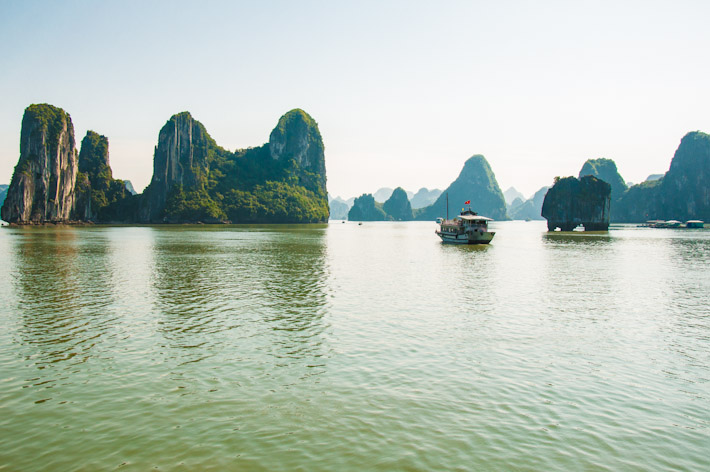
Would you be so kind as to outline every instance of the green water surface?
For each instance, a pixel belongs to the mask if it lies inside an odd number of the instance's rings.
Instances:
[[[220,226],[0,228],[0,470],[238,470],[273,471],[450,470],[709,470],[710,458],[710,230],[647,230],[624,225],[605,233],[549,234],[542,222],[493,222],[497,234],[489,247],[443,246],[434,233],[434,223],[332,223],[326,226]]]

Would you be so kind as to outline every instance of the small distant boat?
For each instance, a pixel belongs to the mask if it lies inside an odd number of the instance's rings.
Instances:
[[[700,220],[690,220],[686,222],[686,228],[692,229],[693,228],[704,228],[704,222]]]

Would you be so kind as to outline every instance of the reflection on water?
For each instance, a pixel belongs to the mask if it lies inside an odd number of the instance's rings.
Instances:
[[[443,246],[428,222],[382,223],[309,226],[195,226],[59,228],[1,228],[0,252],[6,255],[6,272],[0,272],[0,404],[0,469],[17,470],[484,470],[704,470],[710,424],[710,233],[617,227],[606,233],[548,233],[543,222],[492,222],[497,235],[490,246]]]
[[[330,347],[325,343],[328,281],[324,236],[325,227],[255,227],[191,229],[171,229],[155,228],[152,233],[152,274],[150,279],[158,338],[154,340],[161,348],[156,360],[183,397],[192,395],[199,403],[206,393],[212,399],[259,398],[269,391],[280,394],[306,382],[310,383],[323,374]],[[232,417],[236,427],[249,421],[254,412]],[[155,401],[171,401],[171,393],[166,390]]]
[[[302,358],[321,354],[321,337],[324,327],[322,318],[326,310],[326,267],[323,243],[323,228],[312,228],[299,232],[296,227],[286,230],[237,232],[227,231],[172,231],[156,230],[154,234],[153,257],[156,312],[161,314],[159,328],[171,348],[184,348],[190,351],[169,354],[180,356],[181,362],[199,362],[208,357],[237,355],[243,358],[250,353],[243,347],[235,352],[234,345],[250,345],[253,350],[266,351],[277,358],[286,357]]]
[[[590,245],[608,243],[613,241],[613,237],[607,232],[546,232],[542,234],[543,242],[553,244],[583,244]]]
[[[36,229],[27,231],[14,241],[15,264],[13,268],[14,282],[18,294],[16,312],[22,321],[22,329],[18,332],[22,340],[20,344],[28,349],[26,356],[40,368],[52,363],[70,361],[74,363],[86,361],[91,354],[91,350],[116,320],[116,316],[110,312],[113,302],[110,278],[112,269],[107,262],[108,249],[104,241],[94,244],[91,240],[92,236],[79,238],[74,228],[63,228],[55,231]]]

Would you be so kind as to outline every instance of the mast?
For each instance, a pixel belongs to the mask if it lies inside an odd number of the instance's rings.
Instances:
[[[446,194],[446,217],[447,221],[449,219],[448,206],[448,191]]]

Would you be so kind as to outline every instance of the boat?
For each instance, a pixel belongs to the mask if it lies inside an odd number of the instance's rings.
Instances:
[[[666,221],[662,220],[648,220],[645,226],[652,228],[659,228],[663,229],[674,228],[678,228],[681,226],[681,222],[677,220],[670,220]]]
[[[643,224],[639,225],[639,227],[657,228],[668,229],[675,229],[679,228],[684,229],[691,229],[704,228],[705,225],[703,221],[699,220],[689,220],[683,225],[680,221],[676,220],[670,220],[666,221],[662,220],[650,220]]]
[[[469,209],[461,211],[461,214],[451,219],[444,219],[440,224],[440,229],[435,231],[444,243],[461,244],[489,244],[496,233],[488,230],[488,222],[493,219],[479,215],[473,211]]]

